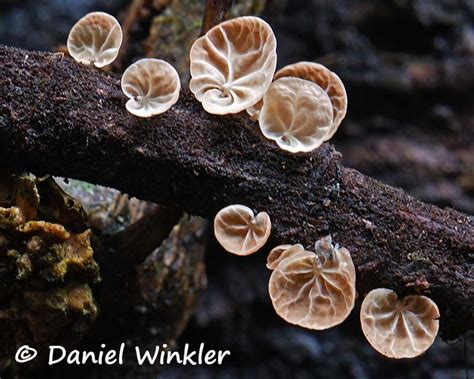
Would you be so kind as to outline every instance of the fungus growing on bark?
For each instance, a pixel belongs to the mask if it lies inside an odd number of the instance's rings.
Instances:
[[[363,332],[369,342],[375,350],[388,357],[397,359],[404,358],[411,358],[421,355],[433,344],[438,332],[440,314],[437,306],[432,300],[425,296],[411,295],[399,300],[396,293],[389,289],[381,288],[370,291],[362,303],[360,314],[360,318]]]
[[[310,81],[320,86],[328,95],[332,104],[333,114],[333,121],[331,129],[325,139],[326,142],[328,140],[334,135],[345,116],[347,111],[347,96],[344,85],[338,75],[332,72],[323,65],[313,62],[302,61],[297,63],[286,66],[276,72],[274,79],[275,80],[285,77],[298,77],[298,78]]]
[[[350,313],[354,306],[355,296],[355,270],[350,254],[348,250],[332,244],[330,235],[316,242],[314,252],[306,250],[299,244],[289,247],[285,245],[275,248],[268,258],[267,267],[274,268],[269,281],[269,292],[276,313],[286,321],[290,323],[311,329],[320,330],[326,329],[342,323]]]
[[[326,91],[331,101],[333,112],[333,122],[331,130],[326,139],[327,141],[334,135],[345,116],[347,111],[347,96],[344,85],[338,75],[328,69],[323,65],[313,62],[302,61],[294,64],[288,65],[277,71],[274,77],[274,81],[284,77],[295,77],[313,82]],[[263,105],[263,100],[260,101],[247,109],[247,112],[253,121],[257,121]]]
[[[69,34],[67,42],[67,48],[70,55],[78,62],[88,65],[92,63],[97,67],[103,67],[113,62],[117,57],[122,41],[123,36],[121,27],[118,21],[112,16],[103,12],[92,12],[80,19],[72,28]]]
[[[165,61],[151,58],[146,58],[138,61],[127,68],[122,76],[121,83],[122,90],[126,96],[130,98],[126,104],[126,107],[129,112],[139,117],[151,117],[166,111],[177,102],[181,88],[179,75],[172,65]]]
[[[264,102],[259,119],[259,127],[266,138],[276,141],[279,147],[292,153],[303,152],[308,152],[317,148],[324,142],[331,129],[333,121],[333,114],[331,102],[326,92],[319,85],[299,78],[289,77],[279,79],[272,83],[264,97]]]
[[[201,103],[207,112],[215,114],[222,114],[237,113],[246,109],[257,103],[268,89],[272,81],[276,66],[276,39],[270,26],[264,21],[258,17],[246,16],[224,22],[210,29],[206,34],[195,41],[190,52],[190,70],[191,74],[190,89]]]
[[[214,231],[216,238],[223,248],[229,252],[238,255],[243,256],[251,254],[257,251],[264,246],[269,237],[271,230],[271,223],[269,215],[265,212],[260,212],[256,216],[250,208],[243,205],[229,205],[218,212],[214,220]]]

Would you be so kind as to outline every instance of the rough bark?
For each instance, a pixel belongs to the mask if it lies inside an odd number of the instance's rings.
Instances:
[[[256,125],[243,115],[218,117],[205,113],[187,89],[183,89],[180,100],[170,111],[151,119],[139,119],[127,113],[124,106],[126,100],[120,90],[119,78],[77,64],[56,54],[31,52],[0,46],[0,82],[3,88],[0,103],[0,157],[5,168],[72,177],[117,188],[140,198],[181,207],[191,213],[211,218],[222,207],[231,203],[242,203],[269,213],[273,223],[272,237],[269,245],[300,242],[309,246],[318,238],[328,234],[351,251],[357,270],[357,288],[361,295],[373,288],[386,287],[394,289],[401,295],[412,293],[426,294],[439,304],[441,314],[441,330],[444,337],[453,338],[474,327],[474,231],[472,218],[450,209],[442,209],[419,202],[402,191],[385,185],[341,165],[341,155],[328,143],[312,153],[304,155],[287,155],[261,136]]]

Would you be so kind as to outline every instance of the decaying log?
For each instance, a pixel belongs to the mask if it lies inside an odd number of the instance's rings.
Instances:
[[[338,242],[350,250],[357,269],[357,287],[361,295],[376,287],[390,287],[400,294],[417,293],[429,295],[439,305],[441,313],[441,333],[446,338],[453,338],[474,327],[474,227],[472,218],[450,209],[441,209],[416,200],[400,190],[387,186],[341,165],[341,155],[326,143],[312,154],[288,155],[263,138],[257,127],[245,114],[219,117],[207,114],[187,89],[183,89],[180,100],[170,111],[151,119],[139,119],[126,112],[124,105],[126,100],[120,89],[119,78],[78,64],[57,54],[31,52],[7,47],[0,47],[0,158],[5,168],[71,177],[110,186],[143,199],[181,207],[190,213],[212,218],[219,209],[231,203],[241,203],[269,213],[274,224],[270,244],[299,242],[311,246],[319,237],[329,234]]]

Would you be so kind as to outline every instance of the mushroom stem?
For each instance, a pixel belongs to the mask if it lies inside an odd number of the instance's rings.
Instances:
[[[221,89],[223,94],[227,97],[229,95],[230,91],[230,87],[227,83],[225,84],[221,87]]]

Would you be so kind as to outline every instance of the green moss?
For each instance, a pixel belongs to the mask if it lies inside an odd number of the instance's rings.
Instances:
[[[415,252],[413,252],[408,254],[408,259],[412,261],[413,262],[425,264],[432,265],[432,261],[430,259]]]

